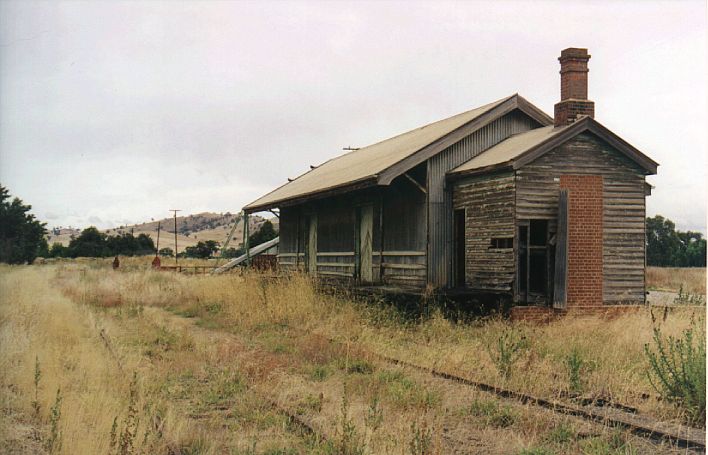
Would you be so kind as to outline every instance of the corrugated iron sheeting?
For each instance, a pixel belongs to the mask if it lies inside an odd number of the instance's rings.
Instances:
[[[428,282],[437,287],[449,287],[453,285],[452,262],[452,233],[453,229],[452,204],[452,193],[451,188],[445,188],[445,179],[446,173],[514,134],[540,127],[538,123],[519,111],[513,111],[451,146],[428,161],[427,183],[429,203],[428,264]]]
[[[303,174],[244,207],[247,211],[251,208],[277,204],[291,198],[319,192],[349,183],[360,181],[376,175],[432,143],[493,109],[516,95],[512,95],[469,111],[423,126],[376,143],[333,158]]]

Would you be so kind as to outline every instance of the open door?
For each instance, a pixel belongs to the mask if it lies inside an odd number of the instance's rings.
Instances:
[[[373,264],[372,260],[373,240],[373,205],[360,206],[359,227],[359,252],[358,256],[359,260],[359,271],[360,281],[364,283],[371,283],[373,280]]]
[[[554,308],[565,308],[567,301],[567,281],[568,247],[568,189],[561,189],[560,192],[558,216],[558,228],[555,252],[555,259],[553,305]]]
[[[306,260],[308,273],[314,276],[317,274],[317,214],[312,214],[308,216],[307,231],[307,239]]]
[[[532,219],[530,220],[521,220],[518,225],[517,240],[517,296],[519,301],[531,304],[548,303],[552,286],[552,255],[551,234],[548,229],[549,225],[548,220],[542,219]]]

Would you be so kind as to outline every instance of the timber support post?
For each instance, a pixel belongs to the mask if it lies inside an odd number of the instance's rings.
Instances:
[[[249,243],[249,214],[244,211],[243,213],[244,229],[243,233],[244,241],[244,245],[246,257],[246,266],[250,266],[251,261]]]

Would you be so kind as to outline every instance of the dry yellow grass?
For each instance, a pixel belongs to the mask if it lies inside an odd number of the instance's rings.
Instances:
[[[59,423],[62,444],[60,449],[46,450],[51,453],[74,454],[109,453],[110,433],[114,418],[123,419],[127,411],[132,370],[141,373],[140,356],[113,340],[122,330],[113,320],[96,313],[89,308],[79,306],[52,288],[43,269],[25,267],[12,270],[4,268],[0,274],[0,380],[3,392],[2,426],[5,431],[0,446],[11,452],[41,453],[47,437],[50,408],[55,400],[57,390],[61,390],[62,402]],[[168,403],[142,395],[135,405],[142,411],[148,405],[161,409],[165,424],[161,430],[165,436],[159,441],[151,441],[151,448],[165,452],[167,446],[179,446],[195,437],[191,429]],[[35,417],[31,404],[35,393],[34,380],[36,361],[41,373],[38,390],[39,416]],[[144,438],[147,426],[143,425],[135,439]],[[150,379],[138,373],[139,382]]]
[[[15,414],[3,422],[17,434],[0,436],[0,444],[24,442],[20,429],[30,423],[34,355],[47,359],[46,382],[42,382],[43,428],[56,385],[65,390],[64,453],[106,453],[113,417],[125,414],[131,374],[122,374],[98,335],[100,327],[108,332],[126,372],[138,371],[142,404],[161,409],[171,426],[160,440],[152,440],[151,453],[167,453],[170,447],[198,447],[191,453],[249,453],[252,442],[258,441],[257,453],[290,447],[297,453],[337,453],[344,438],[343,417],[354,427],[353,442],[366,453],[408,453],[413,440],[423,438],[435,454],[464,448],[475,453],[519,453],[523,448],[543,447],[556,453],[579,453],[589,444],[606,444],[613,431],[497,400],[490,396],[410,370],[393,368],[353,354],[361,347],[537,395],[554,396],[569,389],[567,358],[575,350],[584,362],[581,377],[583,395],[611,397],[665,419],[680,419],[677,409],[640,394],[654,394],[645,376],[647,364],[642,349],[652,336],[652,319],[648,310],[608,321],[597,318],[567,320],[543,326],[532,326],[494,319],[464,324],[452,322],[435,311],[430,317],[408,321],[392,307],[363,304],[341,295],[320,295],[308,277],[299,275],[274,279],[257,273],[210,276],[193,276],[151,271],[134,258],[118,271],[112,271],[107,260],[68,262],[48,266],[3,269],[0,308],[0,356],[18,367],[10,371],[0,363],[3,392],[3,404]],[[293,431],[264,403],[266,396],[305,416],[336,442],[315,444]],[[501,377],[490,355],[501,334],[512,332],[525,335],[527,342],[509,378]],[[694,318],[703,318],[703,313],[683,308],[657,317],[667,333],[679,333]],[[556,443],[553,434],[565,426],[594,436]],[[646,443],[621,434],[627,450],[646,447]],[[383,423],[373,429],[372,408],[381,412]],[[343,395],[349,401],[343,412]]]
[[[662,290],[667,290],[677,292],[680,290],[685,293],[706,295],[706,268],[679,268],[657,267],[647,267],[647,287],[651,289]]]

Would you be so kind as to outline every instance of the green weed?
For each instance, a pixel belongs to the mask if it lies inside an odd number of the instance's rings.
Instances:
[[[487,346],[489,354],[498,371],[503,378],[508,379],[511,375],[513,367],[516,362],[529,348],[529,343],[526,336],[513,328],[506,328],[498,338],[494,344]]]
[[[563,445],[568,443],[574,440],[576,433],[574,428],[568,422],[563,422],[558,425],[548,434],[546,439],[550,442]]]
[[[384,386],[386,393],[386,397],[394,406],[403,408],[414,407],[424,409],[431,409],[437,406],[441,401],[439,393],[430,390],[407,377],[400,370],[385,370],[378,373],[376,377],[376,381]]]
[[[475,399],[467,410],[470,415],[482,418],[483,426],[492,426],[500,428],[504,428],[512,426],[518,419],[518,414],[511,406],[507,405],[500,406],[496,400],[491,399],[485,400],[479,399]]]
[[[349,415],[349,399],[348,395],[347,384],[345,383],[343,388],[342,403],[340,410],[339,423],[337,430],[336,448],[339,455],[363,455],[365,451],[364,443],[358,432],[355,424]]]
[[[581,379],[581,371],[585,363],[582,355],[577,348],[574,348],[569,355],[566,356],[565,361],[568,374],[569,386],[570,391],[574,393],[581,393],[583,387]]]
[[[38,399],[38,393],[41,377],[41,371],[38,356],[36,356],[34,378],[34,399],[31,404],[33,409],[35,420],[39,421],[41,407],[40,403]]]
[[[327,379],[332,373],[329,367],[325,366],[317,365],[310,370],[310,379],[317,381],[323,381]]]
[[[691,327],[684,331],[682,337],[678,338],[664,336],[658,327],[654,326],[653,341],[653,346],[645,345],[645,351],[650,367],[647,374],[652,386],[666,399],[684,409],[690,422],[704,425],[706,409],[706,345],[705,330],[702,325],[692,321]]]
[[[553,455],[556,453],[555,452],[549,449],[542,447],[535,447],[531,448],[527,448],[523,449],[516,454],[518,455]]]
[[[61,407],[62,399],[61,390],[57,389],[55,401],[50,410],[50,432],[49,436],[44,443],[44,448],[48,453],[52,454],[60,452],[62,444],[61,431],[59,428],[61,416]]]
[[[432,447],[433,433],[432,429],[428,427],[425,421],[419,426],[414,420],[411,425],[411,439],[409,443],[409,451],[410,455],[432,455],[433,452]]]

